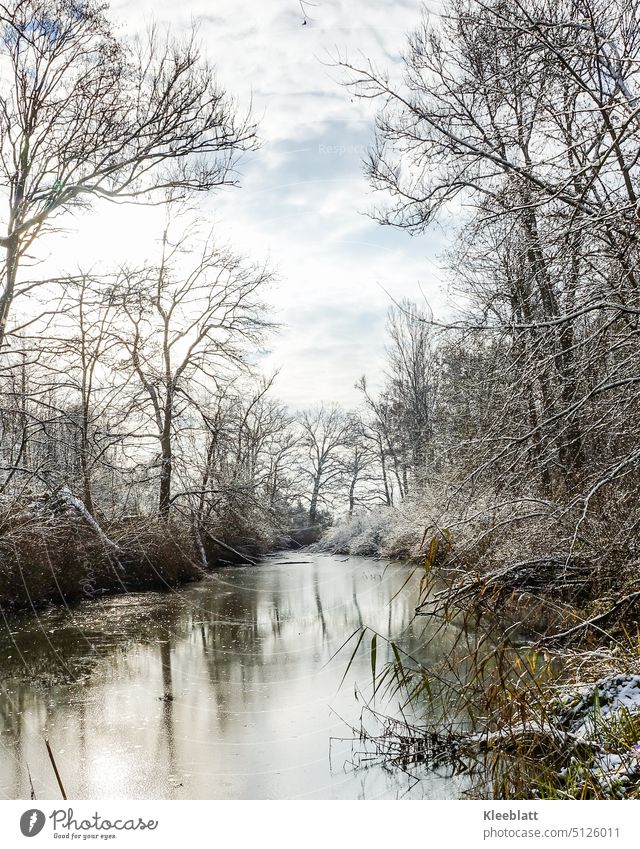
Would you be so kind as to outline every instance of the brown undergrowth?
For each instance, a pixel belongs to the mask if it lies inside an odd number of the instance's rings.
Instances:
[[[48,497],[22,505],[13,503],[0,514],[0,604],[5,612],[42,608],[54,604],[72,604],[109,593],[165,589],[201,578],[207,568],[234,562],[254,562],[263,549],[260,541],[250,544],[243,538],[239,538],[238,523],[230,526],[228,534],[217,526],[201,529],[200,546],[189,517],[129,516],[115,521],[97,520],[85,513],[81,501]]]
[[[640,587],[624,552],[611,551],[612,561],[603,564],[583,550],[563,557],[540,548],[528,557],[497,564],[495,551],[490,550],[491,533],[483,532],[483,544],[457,550],[450,530],[439,528],[424,535],[416,562],[424,571],[415,615],[429,624],[430,640],[437,639],[442,629],[454,627],[459,633],[454,645],[434,665],[432,650],[428,667],[390,640],[392,660],[379,670],[372,661],[374,696],[368,704],[368,720],[355,730],[362,764],[376,759],[418,776],[424,767],[465,773],[465,794],[472,797],[581,799],[640,798],[640,635],[636,616]],[[381,693],[398,701],[401,713],[384,716],[375,704]],[[371,635],[371,651],[379,656],[382,635]],[[509,546],[519,544],[512,536]],[[366,633],[360,643],[367,646]]]

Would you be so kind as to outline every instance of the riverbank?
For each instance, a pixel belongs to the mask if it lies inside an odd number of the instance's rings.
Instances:
[[[254,539],[233,537],[225,540],[223,530],[203,526],[197,531],[184,517],[130,516],[114,521],[97,521],[77,498],[66,491],[6,510],[0,523],[0,603],[5,612],[44,608],[51,605],[67,605],[109,594],[167,589],[200,579],[211,568],[232,563],[255,563],[266,552],[283,544],[280,538],[257,534]]]
[[[112,593],[162,589],[198,579],[204,570],[197,563],[193,544],[180,524],[151,522],[144,520],[108,526],[107,531],[116,546],[109,546],[89,530],[74,522],[60,522],[53,527],[46,523],[33,522],[26,526],[11,529],[0,537],[0,602],[5,611],[14,611],[60,604],[74,604],[81,600]]]
[[[396,509],[381,509],[354,516],[329,530],[318,546],[334,553],[409,558],[425,573],[416,607],[417,615],[444,622],[455,618],[462,633],[481,622],[495,622],[492,646],[467,644],[464,657],[468,673],[460,675],[457,657],[437,671],[398,653],[389,677],[408,699],[426,698],[442,679],[459,681],[455,705],[437,719],[412,727],[384,720],[378,734],[368,738],[384,761],[403,765],[423,761],[448,764],[478,775],[475,796],[486,798],[635,798],[640,796],[640,663],[638,612],[640,597],[635,559],[621,546],[607,562],[599,562],[596,547],[588,548],[581,539],[573,546],[565,546],[567,531],[545,505],[537,505],[533,516],[518,515],[515,509],[475,509],[452,516],[413,500]],[[463,730],[458,717],[474,717]]]
[[[344,518],[328,530],[314,548],[330,553],[414,560],[438,571],[439,580],[447,581],[447,589],[439,591],[429,602],[432,613],[439,604],[470,611],[490,610],[493,615],[504,616],[506,625],[519,621],[520,629],[534,642],[568,645],[587,640],[591,648],[622,633],[629,626],[637,627],[640,621],[640,580],[638,576],[638,560],[628,543],[607,547],[607,558],[601,557],[596,540],[606,537],[606,530],[592,526],[577,533],[569,514],[561,522],[553,505],[540,502],[531,507],[526,498],[496,506],[482,503],[443,510],[436,499],[406,499],[398,508],[380,507]],[[594,538],[588,545],[587,532]]]

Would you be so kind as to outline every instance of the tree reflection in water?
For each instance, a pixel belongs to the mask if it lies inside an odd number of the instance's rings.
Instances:
[[[371,685],[370,661],[366,651],[355,661],[343,686],[338,688],[349,657],[333,654],[351,633],[365,624],[397,640],[428,662],[429,653],[443,653],[456,637],[454,626],[426,645],[425,619],[413,620],[418,577],[409,578],[412,567],[358,558],[343,560],[309,553],[306,564],[268,561],[257,567],[233,567],[212,573],[207,579],[176,592],[122,596],[13,619],[0,636],[4,670],[0,704],[0,789],[5,797],[29,798],[28,764],[38,798],[57,798],[57,791],[43,745],[45,733],[50,738],[70,798],[392,798],[407,792],[407,779],[377,767],[358,772],[348,766],[351,756],[349,741],[333,745],[331,767],[328,756],[329,738],[348,736],[348,723],[357,721],[362,706],[353,693],[356,685],[366,694]],[[444,774],[426,773],[409,795],[440,797],[457,795],[455,781]],[[385,660],[379,646],[379,664]]]

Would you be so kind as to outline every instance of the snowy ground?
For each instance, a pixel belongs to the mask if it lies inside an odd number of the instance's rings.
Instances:
[[[614,674],[600,680],[576,693],[570,704],[559,715],[560,725],[573,736],[593,745],[593,755],[591,761],[583,767],[606,795],[621,798],[640,782],[640,675]]]

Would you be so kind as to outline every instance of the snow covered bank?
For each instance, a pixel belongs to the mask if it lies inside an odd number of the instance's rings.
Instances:
[[[559,727],[571,734],[574,738],[587,744],[590,756],[572,760],[560,775],[564,781],[573,785],[580,781],[588,788],[590,793],[601,798],[620,798],[635,797],[640,791],[640,675],[612,674],[576,691],[564,701],[564,705],[556,715]]]

